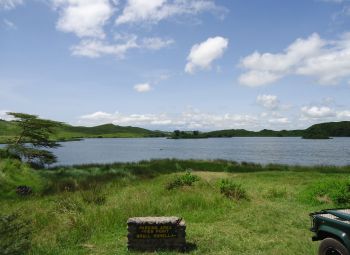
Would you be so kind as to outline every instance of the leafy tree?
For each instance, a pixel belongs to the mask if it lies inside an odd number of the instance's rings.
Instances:
[[[26,160],[31,163],[43,165],[55,163],[57,160],[56,156],[51,152],[44,149],[51,148],[55,148],[60,146],[57,142],[50,140],[50,136],[55,133],[55,128],[61,125],[62,123],[44,119],[41,119],[34,115],[19,113],[10,112],[6,114],[13,116],[15,118],[14,122],[16,122],[21,131],[18,136],[11,140],[10,141],[7,147],[7,151]]]
[[[175,130],[174,133],[175,136],[178,137],[180,136],[180,130]]]

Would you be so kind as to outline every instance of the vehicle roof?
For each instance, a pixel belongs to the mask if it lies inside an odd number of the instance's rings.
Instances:
[[[314,216],[317,216],[322,217],[328,219],[339,221],[348,224],[350,224],[350,209],[329,209],[325,210],[311,214]]]

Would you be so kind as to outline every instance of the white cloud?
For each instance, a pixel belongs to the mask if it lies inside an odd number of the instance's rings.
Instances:
[[[85,37],[104,38],[105,34],[103,28],[114,12],[114,8],[109,0],[53,0],[54,6],[56,8],[59,10],[60,15],[59,19],[57,23],[57,29],[64,32],[70,32],[75,34],[79,37]]]
[[[73,55],[94,58],[100,57],[106,55],[112,55],[118,58],[123,58],[127,52],[132,49],[148,49],[157,50],[168,46],[174,41],[170,40],[164,40],[160,38],[146,38],[140,41],[136,35],[129,35],[120,37],[116,43],[109,43],[103,40],[93,39],[86,39],[82,40],[79,44],[72,47],[71,49]]]
[[[275,82],[288,75],[298,75],[312,77],[320,84],[331,85],[337,84],[345,79],[349,82],[350,76],[350,33],[345,33],[337,40],[323,40],[316,33],[305,39],[298,39],[293,43],[282,53],[273,54],[269,53],[262,54],[255,52],[241,60],[240,65],[247,70],[247,71],[240,76],[239,81],[241,84],[249,86],[261,86],[266,84]]]
[[[98,40],[91,39],[82,40],[78,45],[74,46],[71,48],[72,52],[73,55],[82,56],[93,58],[102,57],[100,56],[107,55],[113,55],[119,58],[123,58],[126,52],[131,49],[139,47],[136,41],[136,38],[132,39],[129,39],[128,41],[118,44],[110,44],[106,42]]]
[[[17,28],[17,26],[12,22],[7,19],[3,19],[3,22],[5,26],[8,30],[16,30]]]
[[[277,118],[269,119],[268,122],[274,124],[289,124],[290,122],[288,118],[286,117],[280,117],[282,118]]]
[[[15,8],[19,5],[21,5],[25,2],[22,0],[0,0],[0,9],[10,10]]]
[[[144,0],[128,0],[126,5],[122,13],[116,20],[116,24],[137,23],[143,22],[152,23],[156,23],[160,21],[174,16],[183,15],[194,15],[202,12],[209,11],[224,13],[227,11],[225,8],[217,6],[214,1],[210,0]]]
[[[267,71],[260,71],[252,70],[254,71],[250,71],[243,74],[239,77],[239,83],[251,87],[256,87],[267,84],[272,83],[280,79],[282,75],[275,74],[271,72]]]
[[[154,114],[150,113],[142,113],[125,114],[117,112],[111,113],[99,111],[91,114],[84,115],[79,118],[78,124],[92,126],[108,123],[112,123],[116,125],[127,126],[138,126],[152,129],[171,130],[179,129],[184,130],[205,130],[236,129],[259,130],[267,128],[275,130],[288,129],[301,129],[306,128],[313,124],[332,121],[339,121],[350,120],[350,110],[338,110],[323,106],[305,106],[300,109],[301,116],[297,112],[284,116],[277,112],[267,112],[260,114],[245,114],[223,113],[217,114],[204,112],[190,107],[180,113],[175,114],[163,113]]]
[[[350,118],[350,110],[345,110],[341,111],[338,111],[337,113],[337,117],[341,120],[349,120]]]
[[[311,58],[305,60],[305,62],[301,66],[297,68],[296,72],[297,74],[311,76],[316,77],[321,84],[330,84],[330,85],[339,83],[342,79],[346,78],[350,78],[350,33],[348,33],[343,35],[341,39],[333,42],[328,43],[333,47],[329,49],[324,49],[323,52],[318,55]]]
[[[239,78],[241,84],[249,86],[258,86],[274,82],[293,71],[297,67],[306,59],[318,55],[325,43],[319,36],[318,34],[313,34],[306,39],[298,39],[284,50],[284,52],[276,54],[255,52],[241,60],[240,65],[248,71]]]
[[[301,108],[301,111],[304,117],[309,118],[318,118],[316,119],[323,118],[336,117],[336,112],[329,107],[325,106],[305,106]]]
[[[280,102],[276,95],[267,95],[263,94],[265,95],[258,95],[256,100],[258,104],[267,109],[271,110],[275,110],[279,108]]]
[[[188,73],[194,73],[198,69],[209,69],[213,61],[221,57],[228,46],[229,41],[225,38],[217,36],[217,37],[209,38],[205,41],[199,44],[195,44],[192,48],[189,55],[187,59],[188,63],[186,64],[185,71]]]
[[[134,88],[137,92],[142,93],[150,91],[152,88],[150,84],[148,83],[143,83],[139,84],[136,84],[134,87]]]
[[[6,121],[14,120],[14,117],[13,117],[9,115],[7,115],[8,112],[12,112],[8,110],[0,110],[0,120],[8,120]]]
[[[118,125],[127,126],[127,125],[151,128],[158,128],[170,130],[175,129],[198,129],[205,130],[231,128],[245,128],[252,129],[257,128],[258,120],[256,116],[244,114],[213,114],[200,112],[199,110],[190,108],[180,114],[168,114],[164,113],[154,114],[122,114],[118,112],[114,113],[98,112],[82,116],[79,119],[79,124],[88,125],[95,125],[107,123],[112,123]]]
[[[156,50],[167,47],[175,42],[171,39],[165,39],[167,40],[157,37],[153,37],[151,38],[145,38],[142,43],[143,47],[149,49]]]

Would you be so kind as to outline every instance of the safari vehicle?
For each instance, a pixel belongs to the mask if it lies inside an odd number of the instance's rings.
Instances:
[[[312,238],[313,241],[317,241],[321,240],[319,251],[318,255],[350,255],[350,214],[350,209],[329,209],[316,212],[310,214],[312,222],[312,226],[310,230],[316,234]]]

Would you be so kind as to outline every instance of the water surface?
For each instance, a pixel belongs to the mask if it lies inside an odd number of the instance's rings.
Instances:
[[[282,138],[278,137],[268,138],[238,137],[236,138],[185,139],[181,140],[176,140],[161,138],[139,138],[95,139],[88,139],[80,141],[64,142],[60,148],[54,149],[54,153],[58,156],[58,164],[63,165],[94,163],[128,162],[153,159],[169,158],[186,159],[220,159],[231,160],[240,162],[245,161],[265,164],[270,163],[308,165],[350,165],[350,138],[337,138],[326,140],[307,140],[299,138]]]

